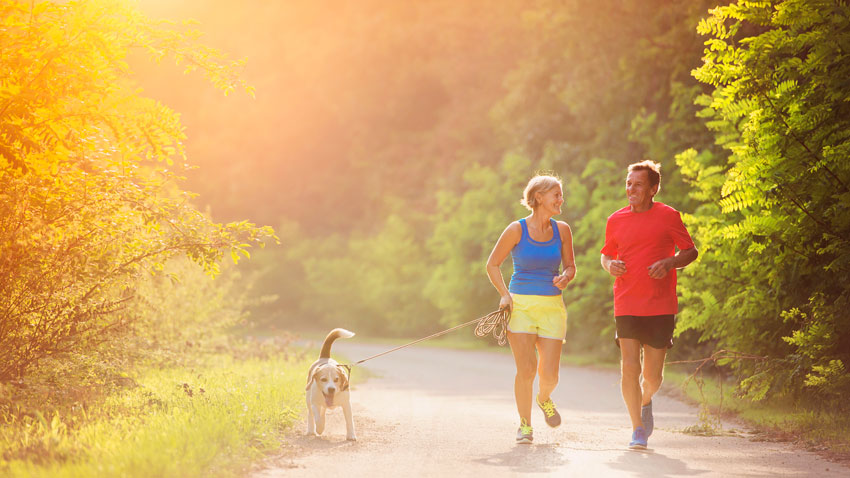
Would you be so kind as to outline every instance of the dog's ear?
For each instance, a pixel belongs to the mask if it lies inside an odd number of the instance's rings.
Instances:
[[[321,368],[320,366],[316,366],[310,370],[309,374],[309,378],[306,385],[305,390],[309,390],[310,387],[315,380],[318,373]]]
[[[349,378],[351,369],[350,365],[336,365],[339,372],[341,380],[340,383],[340,390],[344,391],[349,389]]]

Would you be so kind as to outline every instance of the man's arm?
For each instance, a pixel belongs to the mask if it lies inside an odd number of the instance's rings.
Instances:
[[[687,249],[681,250],[678,253],[671,257],[660,260],[648,267],[649,276],[654,279],[660,279],[666,276],[669,271],[673,269],[679,269],[683,268],[698,258],[698,251],[695,246]]]
[[[626,271],[626,266],[623,261],[614,259],[607,255],[601,253],[601,264],[604,269],[610,274],[615,277],[622,276]]]

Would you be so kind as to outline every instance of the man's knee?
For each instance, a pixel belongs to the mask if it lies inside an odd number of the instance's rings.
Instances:
[[[643,377],[645,384],[656,389],[660,387],[663,381],[663,373],[660,371],[655,372],[651,372],[644,370],[644,376]]]
[[[641,372],[641,364],[639,358],[638,360],[623,358],[621,361],[621,372],[623,380],[638,380],[640,376]]]

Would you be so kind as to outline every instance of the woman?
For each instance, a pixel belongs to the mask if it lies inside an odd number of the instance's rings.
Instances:
[[[558,178],[546,175],[537,175],[530,180],[524,191],[521,203],[531,211],[531,215],[512,223],[504,230],[489,257],[486,268],[490,280],[501,296],[499,308],[509,307],[512,312],[507,334],[517,369],[514,389],[520,424],[516,439],[517,443],[529,444],[534,440],[531,424],[531,403],[535,374],[539,375],[539,391],[535,401],[543,411],[546,423],[552,427],[560,426],[561,418],[550,396],[558,382],[561,346],[566,332],[566,313],[561,291],[574,279],[576,272],[570,226],[562,221],[555,221],[552,217],[560,213],[563,202],[562,185]],[[514,271],[508,288],[499,267],[510,252],[513,258]],[[562,264],[563,272],[557,273]]]

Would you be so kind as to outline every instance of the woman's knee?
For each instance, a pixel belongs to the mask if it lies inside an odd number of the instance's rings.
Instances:
[[[552,372],[550,371],[540,371],[539,374],[539,379],[541,384],[545,384],[553,387],[557,385],[559,381],[559,375],[557,371]]]
[[[535,376],[538,362],[533,343],[527,336],[520,334],[511,334],[511,348],[515,359],[517,374],[517,378],[521,380],[533,380]]]
[[[536,363],[532,362],[526,362],[522,364],[517,364],[517,378],[528,381],[533,381],[535,377],[536,371]]]
[[[559,364],[549,364],[540,362],[542,363],[538,370],[538,375],[541,383],[544,383],[552,385],[556,385],[559,380]]]

